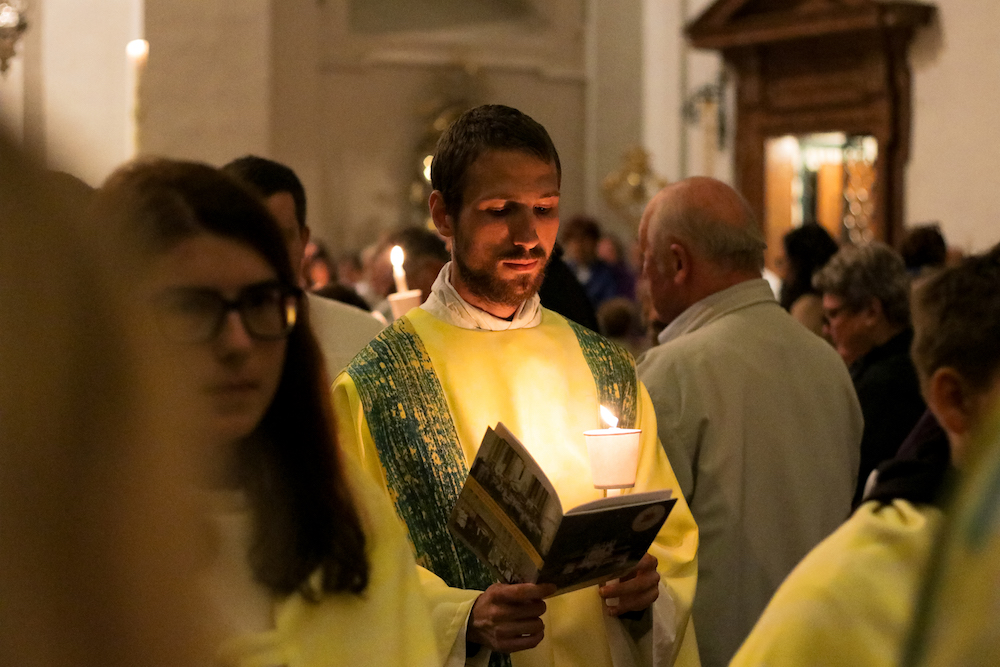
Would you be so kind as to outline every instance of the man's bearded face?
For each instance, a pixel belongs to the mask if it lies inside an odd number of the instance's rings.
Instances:
[[[521,151],[490,151],[479,157],[469,168],[460,216],[454,227],[454,270],[452,280],[462,296],[479,307],[492,305],[513,309],[538,292],[544,277],[544,271],[552,252],[558,230],[559,177],[555,165]]]

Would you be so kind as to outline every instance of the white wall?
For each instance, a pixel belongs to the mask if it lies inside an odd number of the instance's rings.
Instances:
[[[434,102],[434,91],[448,68],[416,63],[381,64],[327,69],[322,76],[322,118],[318,133],[323,155],[323,207],[312,221],[313,232],[338,249],[358,248],[375,240],[381,231],[394,229],[409,219],[408,187],[416,173],[417,148],[423,129],[420,112]],[[543,73],[496,66],[483,67],[478,75],[484,93],[479,102],[508,104],[522,110],[546,127],[559,151],[563,169],[561,210],[568,215],[583,209],[583,81],[554,78]]]
[[[143,109],[140,152],[203,161],[219,165],[246,153],[268,154],[270,143],[271,1],[266,0],[146,0],[145,35],[150,44],[149,64],[143,84]]]
[[[1000,51],[997,28],[1000,24],[1000,3],[977,0],[938,0],[939,23],[920,33],[911,51],[913,75],[913,116],[911,156],[907,173],[906,221],[910,224],[939,220],[949,245],[968,251],[983,251],[1000,241],[1000,122],[997,117],[1000,106]]]
[[[643,145],[649,153],[653,170],[670,181],[677,180],[682,172],[683,150],[681,135],[682,124],[680,99],[684,82],[682,75],[683,56],[686,47],[681,35],[684,23],[683,2],[669,3],[658,0],[643,0],[642,33],[643,59],[642,71],[643,77]]]
[[[563,167],[561,208],[565,216],[584,210],[584,133],[583,4],[577,0],[540,0],[533,5],[538,16],[528,22],[486,22],[409,32],[390,30],[366,34],[351,29],[346,0],[330,1],[321,8],[319,122],[314,132],[320,175],[320,205],[310,215],[313,232],[337,250],[356,249],[375,240],[380,233],[412,220],[414,208],[407,198],[418,160],[417,149],[425,130],[426,115],[440,103],[467,87],[473,103],[503,103],[520,109],[545,125],[559,151]],[[465,67],[474,75],[464,83],[457,73]],[[291,36],[275,34],[278,43]],[[426,202],[417,207],[426,213]]]
[[[141,31],[134,18],[145,4],[145,34],[152,47],[143,90],[142,151],[220,163],[250,151],[287,162],[300,173],[310,193],[311,221],[318,233],[343,246],[357,246],[404,219],[412,153],[421,131],[418,109],[433,97],[435,80],[451,63],[477,64],[487,100],[512,104],[537,117],[552,133],[565,164],[563,213],[595,212],[611,230],[629,232],[603,205],[599,184],[631,145],[642,144],[652,152],[654,169],[670,180],[707,172],[700,129],[683,121],[679,112],[685,98],[719,72],[719,56],[682,47],[682,28],[712,0],[627,0],[614,6],[597,0],[539,0],[539,28],[451,29],[440,32],[355,36],[345,33],[346,0],[144,0],[33,0],[24,50],[0,86],[3,123],[45,154],[50,164],[96,184],[130,155],[130,81],[124,45]],[[999,123],[993,118],[1000,105],[1000,58],[994,27],[1000,24],[1000,4],[978,0],[938,0],[939,22],[921,31],[911,51],[913,77],[913,123],[905,218],[911,224],[939,219],[951,244],[968,251],[983,250],[1000,240]],[[715,158],[714,175],[730,182],[732,177],[731,126],[729,143]]]
[[[4,83],[3,99],[11,102],[3,112],[16,134],[24,133],[26,142],[41,152],[51,168],[67,171],[94,185],[98,185],[110,171],[130,156],[129,132],[130,126],[129,70],[125,50],[126,43],[136,37],[137,23],[135,19],[142,0],[37,0],[31,3],[29,33],[23,41],[34,41],[35,49],[25,49],[12,66],[10,80]],[[25,57],[35,59],[30,63],[22,62]]]
[[[643,0],[622,0],[612,3],[592,0],[588,4],[591,22],[588,47],[587,122],[590,126],[588,134],[587,177],[584,198],[586,212],[597,217],[606,231],[614,231],[626,240],[634,237],[638,229],[606,206],[601,185],[606,177],[622,168],[624,153],[636,146],[643,146],[644,85],[643,72]]]

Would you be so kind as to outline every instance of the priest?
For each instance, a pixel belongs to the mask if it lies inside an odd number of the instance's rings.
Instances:
[[[385,488],[407,528],[429,599],[439,647],[450,665],[477,664],[530,666],[699,664],[689,617],[696,581],[697,529],[656,434],[656,420],[647,392],[637,379],[633,358],[620,347],[540,306],[537,293],[558,232],[561,170],[557,151],[544,128],[525,114],[506,106],[488,105],[467,111],[441,137],[432,162],[430,212],[439,233],[452,241],[452,261],[442,269],[426,302],[395,322],[362,351],[335,381],[333,393],[341,446],[356,450],[369,474]],[[502,421],[524,444],[552,482],[566,509],[601,497],[593,487],[583,431],[598,428],[601,403],[619,416],[620,426],[643,429],[635,491],[670,488],[679,501],[638,567],[618,581],[549,598],[552,586],[501,583],[447,530],[447,521],[487,427]]]

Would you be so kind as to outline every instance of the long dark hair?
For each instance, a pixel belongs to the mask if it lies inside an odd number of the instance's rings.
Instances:
[[[818,224],[810,223],[788,232],[783,240],[787,266],[786,277],[781,290],[780,305],[788,311],[796,300],[805,294],[819,294],[812,284],[812,275],[824,266],[838,250],[837,244],[826,230]]]
[[[298,322],[288,337],[282,376],[276,394],[257,428],[237,446],[234,468],[247,495],[254,520],[248,559],[256,580],[278,596],[299,592],[314,600],[324,592],[362,592],[367,585],[369,574],[363,529],[347,485],[335,441],[332,412],[328,398],[329,383],[320,348],[311,329],[304,303]],[[231,177],[205,164],[159,159],[131,162],[113,173],[97,193],[92,219],[96,222],[137,242],[140,256],[165,252],[182,240],[201,233],[215,234],[241,242],[264,257],[288,288],[297,287],[293,271],[278,225],[257,197]],[[320,580],[314,583],[311,576],[319,570]]]

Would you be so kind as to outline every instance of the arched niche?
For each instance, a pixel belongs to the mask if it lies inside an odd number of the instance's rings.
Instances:
[[[822,209],[813,216],[830,228],[837,215],[836,169],[804,169],[803,154],[813,160],[841,156],[842,224],[834,236],[840,240],[878,239],[895,244],[903,231],[904,171],[910,144],[911,76],[906,52],[915,30],[933,17],[934,6],[915,2],[879,2],[875,0],[718,0],[685,29],[692,46],[719,51],[736,76],[735,185],[759,214],[769,238],[769,265],[779,251],[783,225],[810,221],[811,208],[802,219],[777,220],[775,211],[784,211],[781,165],[793,178],[791,199],[806,195],[807,205]],[[799,155],[798,162],[781,163],[783,148]]]

